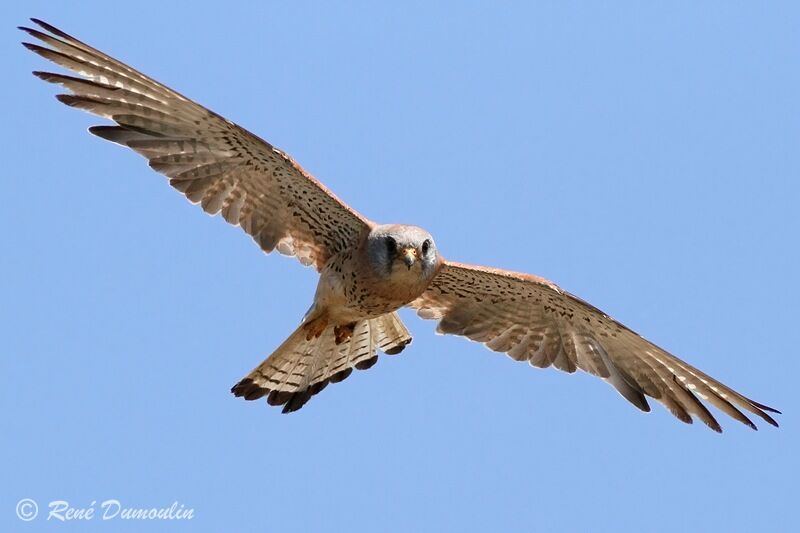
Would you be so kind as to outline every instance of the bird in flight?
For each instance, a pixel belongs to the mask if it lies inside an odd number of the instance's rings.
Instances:
[[[641,411],[650,411],[646,396],[659,401],[679,420],[690,424],[695,416],[718,433],[722,428],[700,398],[753,429],[757,427],[741,410],[747,411],[775,426],[779,425],[768,413],[780,412],[746,397],[653,344],[593,306],[540,277],[493,268],[457,263],[444,259],[429,232],[412,225],[374,223],[348,206],[282,151],[248,131],[117,60],[42,21],[30,19],[42,29],[19,27],[43,44],[22,43],[27,49],[78,75],[34,71],[38,78],[65,87],[70,93],[56,95],[60,102],[111,120],[115,124],[90,127],[90,133],[133,150],[146,158],[151,168],[169,177],[169,184],[210,215],[221,213],[226,222],[240,226],[267,253],[276,250],[318,270],[320,276],[313,303],[297,329],[267,358],[231,389],[234,394],[247,400],[263,398],[286,413],[296,411],[328,385],[375,364],[379,353],[399,354],[412,340],[397,312],[401,307],[413,307],[422,318],[438,320],[438,333],[460,335],[539,368],[553,367],[571,373],[579,369],[604,379]]]

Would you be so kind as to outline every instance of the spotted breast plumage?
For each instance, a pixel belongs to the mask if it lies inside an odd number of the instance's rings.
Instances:
[[[233,123],[111,57],[44,22],[32,19],[41,29],[20,28],[43,44],[23,43],[26,48],[78,75],[34,71],[35,76],[71,91],[56,97],[63,103],[111,120],[114,124],[91,127],[89,132],[142,154],[153,169],[167,176],[171,185],[212,216],[220,213],[227,222],[241,227],[267,253],[276,250],[314,268],[321,274],[313,303],[298,327],[272,354],[231,389],[235,395],[250,400],[266,397],[268,404],[283,406],[283,412],[295,412],[326,386],[344,379],[355,369],[367,369],[377,362],[378,352],[398,354],[411,342],[411,336],[395,311],[406,306],[416,309],[421,318],[438,320],[438,332],[463,336],[536,367],[554,367],[570,373],[579,369],[602,378],[640,410],[649,411],[647,396],[660,402],[679,419],[690,424],[695,416],[717,432],[722,429],[701,399],[735,419],[755,429],[745,410],[776,426],[771,414],[779,411],[749,399],[656,346],[592,306],[540,277],[445,261],[430,234],[417,226],[376,224],[350,208],[285,153]]]

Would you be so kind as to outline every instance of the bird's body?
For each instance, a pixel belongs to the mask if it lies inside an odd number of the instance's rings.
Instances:
[[[341,252],[331,258],[321,270],[312,311],[317,312],[324,310],[333,322],[345,324],[362,319],[374,318],[394,311],[411,303],[423,293],[435,274],[440,263],[440,257],[427,269],[422,261],[416,261],[409,266],[402,263],[403,256],[387,248],[386,237],[394,239],[396,248],[413,250],[417,255],[422,256],[422,244],[430,237],[428,233],[414,226],[393,224],[373,227],[361,245],[354,249]]]
[[[42,80],[62,85],[72,93],[57,96],[64,103],[112,120],[116,124],[89,128],[93,134],[133,150],[147,158],[151,167],[167,176],[171,185],[211,215],[220,213],[227,222],[241,227],[267,253],[277,250],[317,269],[320,277],[313,303],[298,328],[266,359],[232,389],[235,395],[250,400],[264,397],[287,413],[298,409],[328,384],[343,380],[355,369],[367,369],[377,361],[377,351],[397,355],[412,339],[395,311],[410,306],[423,318],[438,320],[438,332],[460,335],[536,367],[554,367],[570,373],[579,369],[604,379],[640,410],[649,411],[646,396],[657,400],[679,419],[690,424],[695,416],[716,431],[722,430],[700,398],[755,430],[755,426],[739,409],[747,410],[771,424],[778,425],[768,413],[777,411],[742,395],[653,344],[594,307],[544,279],[503,270],[451,262],[442,258],[429,233],[413,225],[377,225],[345,204],[283,152],[240,127],[126,65],[46,23],[32,19],[49,34],[32,28],[20,28],[50,47],[24,42],[28,49],[80,76],[35,72]]]

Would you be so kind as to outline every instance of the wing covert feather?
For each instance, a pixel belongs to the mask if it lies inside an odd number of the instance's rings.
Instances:
[[[33,72],[38,78],[67,88],[71,93],[56,96],[63,103],[114,121],[117,125],[91,127],[90,132],[102,138],[130,148],[148,159],[152,168],[168,177],[171,185],[212,216],[220,212],[227,222],[241,226],[266,253],[278,250],[320,270],[332,255],[357,243],[373,224],[345,204],[283,152],[244,129],[139,72],[42,21],[31,19],[48,33],[30,28],[20,28],[46,45],[23,43],[26,48],[75,73],[79,77],[47,72]]]
[[[505,353],[514,359],[542,368],[552,366],[570,373],[580,369],[608,381],[629,401],[644,411],[649,411],[646,396],[656,399],[680,420],[691,424],[693,415],[717,432],[722,428],[697,396],[752,428],[757,428],[738,408],[743,408],[775,426],[777,422],[765,411],[777,411],[747,398],[653,344],[593,306],[561,289],[550,281],[535,276],[484,267],[445,262],[425,293],[410,304],[422,318],[439,320],[437,331],[444,334],[461,335],[485,345],[491,350]]]

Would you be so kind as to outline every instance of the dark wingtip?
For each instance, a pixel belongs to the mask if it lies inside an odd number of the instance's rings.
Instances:
[[[753,401],[748,398],[747,400],[751,406],[755,407],[758,412],[756,413],[765,421],[771,425],[775,427],[780,427],[777,421],[772,418],[767,412],[778,414],[782,414],[781,411],[763,404]]]
[[[36,18],[30,18],[30,21],[44,29],[49,32],[62,37],[70,37],[66,33],[60,30],[54,26],[40,19]]]
[[[17,28],[22,31],[35,38],[44,41],[48,39],[52,39],[52,36],[49,35],[38,30],[37,29],[23,26],[18,26]]]
[[[32,43],[23,41],[21,44],[22,46],[31,51],[36,52],[39,50],[47,50],[47,49],[39,45]]]
[[[765,413],[761,416],[766,422],[775,427],[780,427],[777,421],[776,421],[771,417]]]
[[[79,97],[69,94],[58,94],[54,97],[62,103],[71,107],[75,106],[75,104],[79,101]]]
[[[119,133],[120,127],[116,126],[104,125],[96,125],[88,128],[89,133],[109,141],[116,142],[116,139]]]
[[[762,410],[770,412],[777,414],[782,414],[782,412],[776,409],[760,403],[750,400],[750,403]]]

